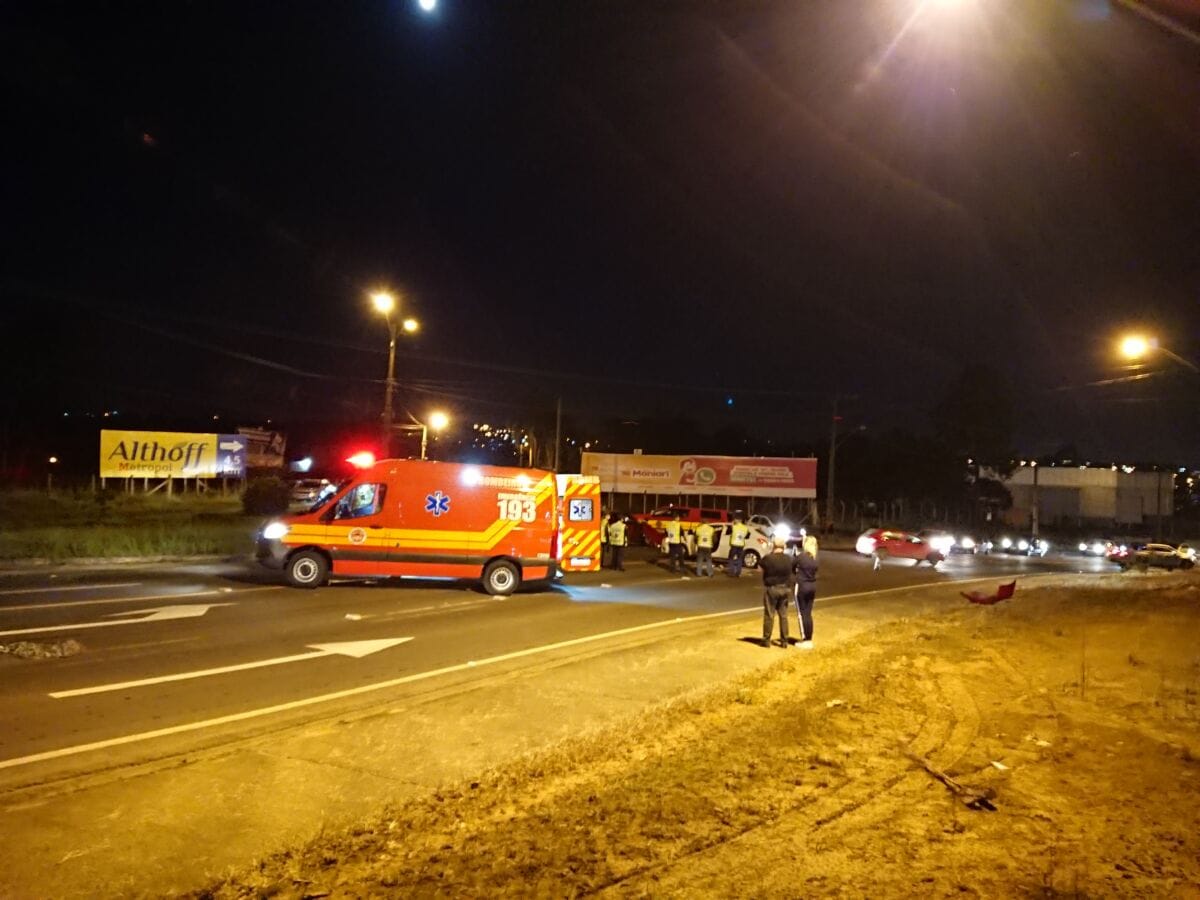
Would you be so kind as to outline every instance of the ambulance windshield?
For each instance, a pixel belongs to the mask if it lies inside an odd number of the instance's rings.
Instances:
[[[331,483],[325,486],[312,504],[307,508],[306,512],[311,513],[320,510],[326,506],[333,497],[340,493],[347,484],[352,480],[352,476],[344,478],[336,484]]]

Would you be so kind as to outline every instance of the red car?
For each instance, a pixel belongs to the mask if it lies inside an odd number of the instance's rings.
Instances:
[[[889,529],[871,529],[861,534],[856,543],[856,551],[861,554],[873,557],[877,562],[890,557],[913,559],[918,566],[923,560],[934,567],[945,558],[943,553],[936,549],[918,535],[902,531]]]

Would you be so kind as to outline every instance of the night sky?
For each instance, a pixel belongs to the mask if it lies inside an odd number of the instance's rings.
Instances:
[[[4,7],[0,51],[5,106],[3,307],[10,389],[4,423],[117,409],[137,424],[216,415],[227,424],[376,421],[386,367],[386,329],[366,298],[372,288],[393,288],[423,330],[400,346],[401,401],[415,412],[441,406],[466,419],[543,416],[559,396],[571,421],[675,415],[784,442],[821,438],[837,395],[848,426],[924,428],[928,411],[967,363],[987,363],[1018,400],[1017,449],[1042,454],[1071,443],[1086,457],[1134,456],[1200,464],[1200,377],[1164,357],[1133,373],[1113,357],[1113,338],[1131,325],[1148,329],[1180,357],[1200,362],[1200,48],[1103,1],[904,0],[531,3],[442,1],[432,16],[406,0],[383,3],[42,3]]]

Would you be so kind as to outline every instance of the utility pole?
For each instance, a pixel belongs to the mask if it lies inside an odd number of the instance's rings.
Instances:
[[[393,407],[395,384],[395,359],[397,336],[397,328],[390,313],[387,317],[387,322],[389,329],[389,346],[388,371],[386,385],[384,406],[382,414],[382,445],[384,458],[390,458],[392,445],[394,416]]]
[[[834,518],[835,488],[835,471],[838,425],[840,418],[838,414],[838,398],[836,395],[833,400],[833,409],[831,422],[830,449],[828,462],[827,485],[826,493],[827,497],[825,526],[827,530],[832,530]]]
[[[556,473],[560,471],[561,422],[562,416],[562,403],[561,396],[558,396],[556,404],[555,443],[554,445],[553,468]]]
[[[1030,462],[1033,470],[1032,500],[1031,503],[1031,537],[1035,541],[1039,538],[1039,511],[1038,472],[1038,463],[1036,459]]]

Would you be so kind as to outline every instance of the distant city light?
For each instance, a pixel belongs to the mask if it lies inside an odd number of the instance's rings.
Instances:
[[[308,472],[311,470],[313,463],[313,459],[310,457],[304,457],[293,464],[295,471],[304,472]]]
[[[55,464],[58,462],[58,458],[55,456],[50,456],[48,460],[49,464]]]

